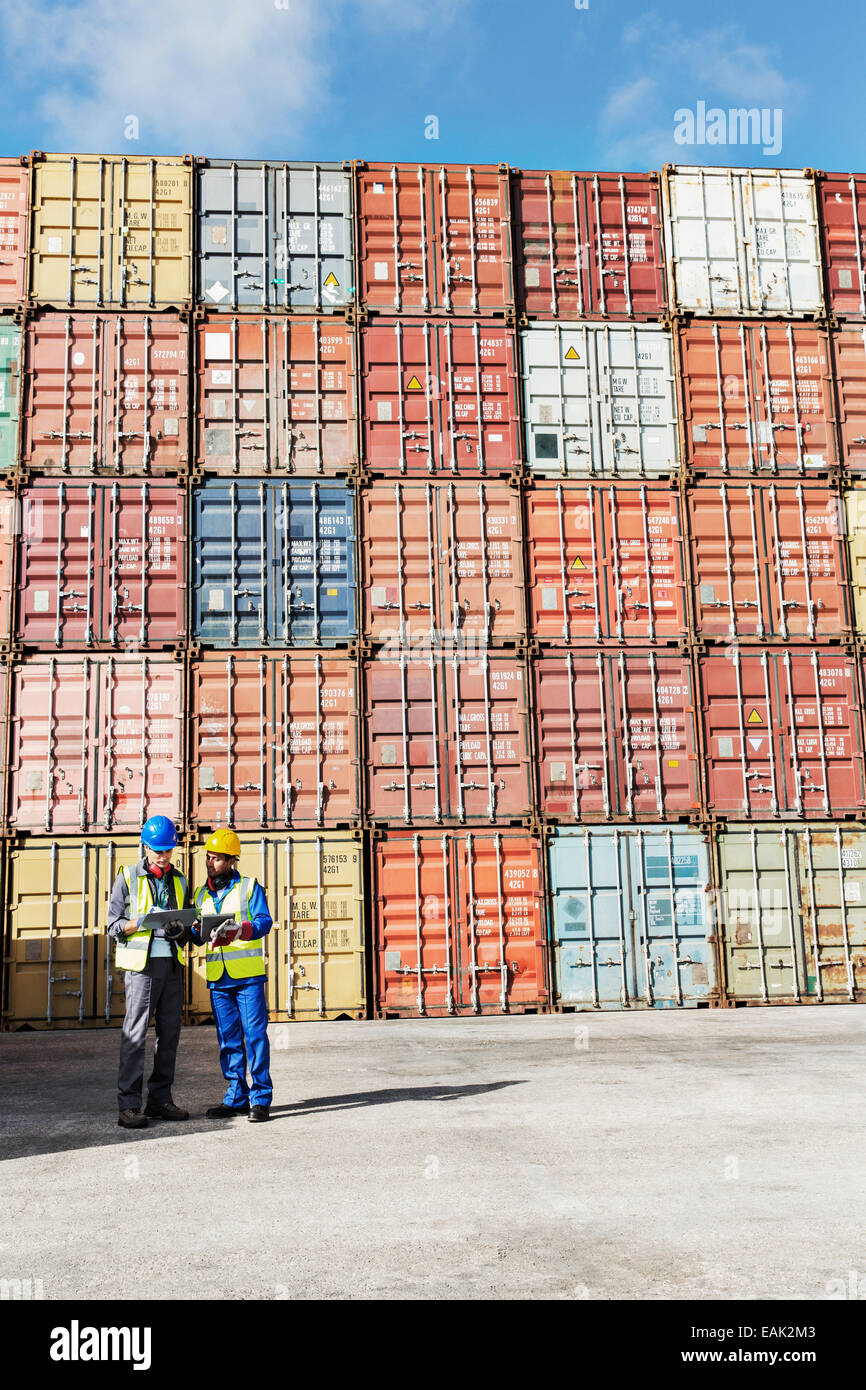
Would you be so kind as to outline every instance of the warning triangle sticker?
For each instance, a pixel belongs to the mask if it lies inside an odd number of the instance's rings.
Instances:
[[[569,567],[573,570],[578,569],[586,569],[586,565],[580,557],[576,557],[571,566]]]
[[[763,738],[750,737],[748,741],[753,751],[757,752],[761,750],[763,743]]]
[[[324,282],[324,287],[332,287],[339,288],[339,282],[332,271],[327,277]]]
[[[416,375],[413,375],[407,386],[406,390],[423,390],[422,384],[421,384]]]
[[[565,354],[565,360],[580,360],[579,355],[574,347],[575,346],[570,346]]]
[[[748,716],[748,724],[763,724],[764,720],[757,710],[758,709],[753,708]]]

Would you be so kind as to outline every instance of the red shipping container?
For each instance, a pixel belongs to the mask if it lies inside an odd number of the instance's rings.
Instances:
[[[14,544],[18,525],[19,507],[16,499],[9,492],[1,492],[0,497],[0,650],[8,650],[11,631],[12,607],[12,587]]]
[[[281,654],[255,653],[206,657],[191,663],[190,676],[192,796],[189,818],[194,825],[231,825],[239,829],[279,829],[285,827],[346,827],[360,818],[360,774],[357,663],[353,658],[308,651]]]
[[[392,832],[373,845],[373,938],[378,1016],[424,1016],[542,1011],[549,1006],[548,952],[545,934],[540,844],[536,838],[518,833],[475,828],[465,831]]]
[[[532,661],[540,812],[559,821],[624,818],[672,819],[696,816],[700,809],[696,727],[690,659],[630,646],[623,653],[599,652],[592,656],[562,652]]]
[[[688,464],[709,473],[804,474],[819,469],[824,471],[838,464],[827,333],[813,324],[733,321],[693,320],[679,323],[677,335],[682,413]]]
[[[507,166],[384,164],[357,165],[360,287],[362,307],[392,313],[441,313],[461,315],[503,311],[514,307],[509,185]]]
[[[212,316],[197,326],[197,426],[196,459],[201,468],[219,473],[264,474],[275,472],[327,475],[344,473],[358,465],[355,395],[355,329],[341,322],[300,320],[281,315],[254,317],[244,314]]]
[[[523,822],[531,816],[530,747],[525,671],[522,661],[485,652],[475,657],[445,657],[431,651],[426,654],[379,656],[362,662],[363,710],[366,735],[366,807],[370,820],[411,825]]]
[[[128,650],[165,647],[183,642],[185,634],[185,492],[171,482],[125,480],[121,481],[44,480],[21,489],[22,522],[18,564],[16,638],[22,643],[44,649],[122,647]]]
[[[183,815],[182,792],[184,710],[182,665],[165,657],[37,656],[11,669],[11,748],[8,815],[11,829],[50,833],[138,830],[148,816],[163,814],[178,822]]]
[[[512,169],[512,196],[515,224],[515,264],[519,308],[529,316],[545,319],[594,318],[641,320],[659,317],[667,313],[658,175],[645,174],[585,173]]]
[[[188,326],[173,314],[42,312],[28,320],[25,334],[22,444],[23,462],[38,473],[92,475],[102,470],[118,474],[168,474],[186,466],[188,458]]]
[[[365,637],[391,646],[516,644],[526,628],[522,557],[522,534],[519,496],[504,483],[489,481],[445,483],[397,480],[377,482],[361,492],[361,585]]]
[[[606,640],[666,642],[682,640],[687,634],[685,560],[679,492],[664,484],[622,483],[611,484],[537,483],[526,491],[527,570],[531,631],[539,640],[563,644]]]
[[[862,738],[853,659],[841,653],[805,646],[774,650],[744,650],[734,645],[724,652],[699,658],[707,798],[709,814],[738,820],[767,815],[785,815],[800,819],[855,814],[866,809]]]
[[[866,277],[863,270],[866,265],[866,174],[818,173],[817,184],[822,247],[826,276],[829,310],[840,317],[856,319],[866,318]]]
[[[26,296],[27,236],[27,221],[29,201],[29,174],[26,157],[0,157],[0,306],[18,305]]]
[[[427,320],[389,320],[361,330],[365,462],[368,469],[381,474],[449,474],[456,477],[510,474],[521,457],[516,372],[516,339],[513,329],[488,323],[439,323]]]
[[[866,326],[848,326],[830,330],[837,409],[841,440],[842,461],[848,471],[859,474],[866,471]]]
[[[709,640],[749,639],[786,641],[790,639],[831,640],[851,635],[852,619],[844,556],[844,522],[840,494],[819,483],[760,483],[727,481],[695,485],[687,491],[697,633]]]

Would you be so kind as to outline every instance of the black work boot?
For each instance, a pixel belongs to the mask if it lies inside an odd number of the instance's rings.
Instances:
[[[190,1119],[189,1112],[171,1102],[161,1103],[149,1099],[144,1113],[146,1117],[178,1121],[183,1121]]]
[[[261,1105],[252,1105],[248,1118],[252,1122],[261,1122],[270,1120],[269,1107]]]
[[[244,1103],[241,1107],[232,1107],[222,1103],[207,1109],[204,1115],[208,1118],[230,1118],[237,1115],[247,1113],[249,1109],[248,1103]]]
[[[148,1119],[138,1111],[126,1109],[119,1112],[117,1124],[128,1129],[140,1129],[148,1127]]]

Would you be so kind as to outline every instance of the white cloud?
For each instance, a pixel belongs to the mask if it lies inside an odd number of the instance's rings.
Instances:
[[[602,124],[606,126],[616,126],[640,114],[656,94],[657,86],[654,80],[645,75],[613,91],[601,113]]]

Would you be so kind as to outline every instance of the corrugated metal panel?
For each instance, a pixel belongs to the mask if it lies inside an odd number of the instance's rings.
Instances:
[[[16,499],[7,492],[1,492],[0,497],[0,650],[7,649],[1,644],[8,644],[11,635],[12,587],[14,546],[18,528],[19,507]],[[0,755],[0,768],[2,768],[2,755]]]
[[[175,315],[41,313],[27,322],[24,352],[25,380],[21,459],[33,469],[50,474],[82,474],[91,476],[102,468],[115,474],[172,473],[188,461],[188,326]]]
[[[208,160],[206,166],[197,168],[197,297],[211,308],[225,311],[271,309],[325,313],[342,310],[354,301],[353,188],[351,175],[336,163],[261,163],[254,161]]]
[[[558,324],[538,325],[521,333],[527,462],[532,473],[582,477],[595,475],[638,476],[666,474],[680,466],[671,333],[655,325],[613,324],[584,324],[564,328]]]
[[[687,632],[686,593],[683,529],[679,493],[666,484],[558,484],[537,482],[526,491],[528,595],[533,635],[543,641],[567,644],[610,639],[653,642],[683,639]]]
[[[549,1007],[548,952],[544,921],[541,855],[538,839],[510,831],[475,830],[391,834],[373,845],[373,918],[371,931],[376,987],[376,1006],[380,1015],[415,1015],[426,1016],[540,1011]]]
[[[485,313],[514,308],[509,185],[507,166],[453,165],[372,164],[358,166],[360,286],[363,306],[387,312],[469,314]]]
[[[866,326],[851,326],[831,330],[830,339],[832,350],[834,382],[841,441],[841,459],[847,470],[858,475],[866,471]]]
[[[847,523],[847,532],[854,611],[854,621],[856,630],[859,635],[866,635],[866,489],[854,489],[844,492]]]
[[[0,319],[0,469],[7,470],[14,468],[18,462],[18,453],[20,401],[21,351],[22,333],[20,327],[5,319]]]
[[[546,655],[532,661],[540,812],[561,821],[645,817],[654,819],[696,816],[700,810],[696,728],[690,659],[631,645],[623,651],[585,655],[569,652]]]
[[[253,647],[269,644],[318,646],[347,642],[357,635],[354,490],[331,482],[260,481],[256,482],[210,481],[192,491],[193,536],[192,637],[207,645]]]
[[[708,639],[829,640],[851,635],[852,623],[843,550],[844,521],[839,493],[817,483],[774,484],[726,481],[720,484],[698,484],[687,491],[696,618],[699,635]]]
[[[522,170],[512,170],[512,200],[514,208],[515,263],[519,307],[528,315],[543,318],[653,318],[667,312],[658,175]]]
[[[734,643],[723,653],[699,657],[708,810],[713,814],[740,820],[775,814],[807,819],[863,812],[866,802],[860,715],[853,659],[842,652],[804,646],[775,650],[742,650]]]
[[[36,156],[32,175],[30,297],[40,304],[61,308],[146,306],[159,309],[185,307],[192,297],[191,254],[191,163],[184,159],[95,155],[49,154]]]
[[[866,174],[822,174],[816,175],[829,312],[844,318],[863,319],[866,315],[866,199]]]
[[[505,484],[492,481],[442,483],[401,481],[375,483],[361,493],[361,586],[364,636],[391,647],[429,645],[485,646],[494,643],[515,643],[525,631],[521,511],[518,495]]]
[[[0,158],[0,305],[16,305],[24,299],[26,292],[27,251],[27,219],[29,199],[29,175],[26,158]]]
[[[268,977],[267,995],[270,1020],[308,1020],[365,1017],[365,901],[363,891],[361,845],[354,839],[334,831],[314,834],[243,836],[239,869],[242,875],[257,877],[263,888],[275,923],[266,939]],[[190,1011],[193,1018],[211,1016],[209,993],[204,975],[204,951],[193,951],[190,973]],[[204,849],[200,846],[193,852],[189,870],[191,884],[198,886],[205,878]]]
[[[704,315],[811,317],[823,313],[823,292],[815,188],[811,174],[792,170],[767,170],[668,166],[663,179],[666,254],[672,308]]]
[[[22,519],[18,566],[16,636],[20,642],[45,649],[122,647],[125,651],[172,646],[183,641],[185,633],[185,492],[173,484],[150,481],[92,482],[42,481],[21,490]]]
[[[206,824],[227,824],[240,828],[349,825],[360,817],[360,740],[357,663],[351,658],[323,652],[282,654],[215,655],[190,664],[190,719],[192,784],[191,820]]]
[[[208,318],[197,329],[197,461],[202,468],[222,473],[257,474],[273,472],[335,474],[358,465],[355,394],[355,329],[341,322],[316,319],[298,320],[281,316]]]
[[[441,324],[425,320],[387,320],[361,330],[364,456],[367,467],[382,474],[510,474],[520,457],[516,371],[516,340],[513,330],[487,322],[467,324],[451,321]]]
[[[718,999],[710,890],[709,847],[700,831],[659,826],[633,827],[556,827],[548,842],[555,1001],[574,1008],[695,1007]]]

